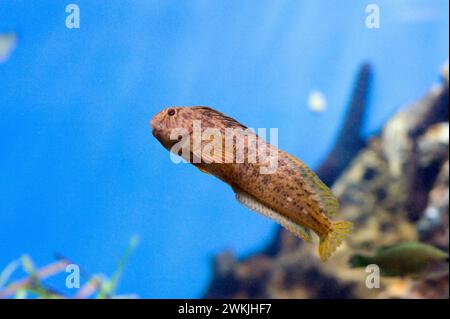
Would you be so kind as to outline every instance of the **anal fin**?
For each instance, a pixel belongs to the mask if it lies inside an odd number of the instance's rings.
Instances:
[[[236,199],[243,205],[252,210],[272,219],[285,228],[291,232],[304,240],[308,242],[312,241],[310,230],[299,225],[293,222],[293,221],[257,200],[255,197],[236,186],[232,186],[232,187],[236,194]]]

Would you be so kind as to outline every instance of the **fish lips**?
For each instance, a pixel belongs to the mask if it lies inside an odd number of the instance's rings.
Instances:
[[[150,122],[150,126],[152,129],[152,135],[157,138],[161,135],[160,134],[162,128],[158,124],[155,118],[153,118]]]
[[[152,131],[152,135],[156,138],[158,138],[158,131],[157,130],[153,128]]]

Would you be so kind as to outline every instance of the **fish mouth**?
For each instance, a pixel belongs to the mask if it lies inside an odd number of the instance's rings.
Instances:
[[[156,121],[155,117],[151,119],[150,122],[150,127],[154,130],[156,129],[157,125],[156,126]]]
[[[156,118],[155,120],[155,116],[150,122],[150,126],[152,129],[152,134],[155,138],[156,137],[159,135],[158,133],[161,129],[158,124]]]
[[[154,129],[152,129],[152,135],[157,138],[159,137],[158,130],[157,131],[154,127]]]

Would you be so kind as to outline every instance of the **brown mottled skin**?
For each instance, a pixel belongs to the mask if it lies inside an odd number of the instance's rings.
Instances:
[[[254,135],[261,145],[265,145],[278,153],[278,167],[274,174],[260,174],[260,166],[265,164],[258,161],[254,163],[209,163],[193,164],[202,170],[221,179],[232,186],[236,186],[250,194],[264,204],[296,223],[312,230],[321,238],[329,234],[331,222],[313,189],[308,183],[301,171],[307,165],[287,153],[276,148],[258,137],[253,133],[249,133]],[[181,127],[188,129],[191,135],[193,120],[201,120],[202,130],[208,127],[220,128],[222,135],[226,127],[247,129],[243,125],[221,113],[207,107],[172,107],[159,112],[152,120],[153,135],[169,150],[177,141],[171,141],[169,137],[171,128]],[[247,141],[247,136],[241,133],[240,137]],[[202,142],[202,146],[208,142]]]
[[[321,237],[327,234],[331,224],[329,219],[319,204],[314,198],[313,194],[306,186],[304,181],[298,170],[298,163],[294,162],[285,152],[278,150],[279,157],[278,164],[278,168],[276,174],[261,174],[256,164],[201,164],[209,173],[221,179],[231,185],[236,185],[259,200],[261,202],[298,224],[311,229]]]

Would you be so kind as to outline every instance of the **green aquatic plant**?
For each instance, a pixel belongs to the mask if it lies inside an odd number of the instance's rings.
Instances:
[[[98,293],[97,298],[101,299],[108,298],[113,298],[114,296],[126,265],[132,253],[135,249],[138,244],[139,240],[138,236],[133,236],[130,241],[128,246],[123,256],[119,260],[115,271],[110,280],[107,279],[102,281],[101,282],[99,295]]]
[[[48,299],[59,299],[74,298],[78,299],[93,298],[98,299],[121,298],[137,298],[137,295],[119,295],[116,293],[125,268],[129,261],[129,259],[137,246],[139,241],[138,236],[133,236],[130,241],[126,250],[119,260],[113,274],[109,277],[103,274],[98,274],[92,275],[85,271],[81,271],[81,275],[86,278],[86,283],[78,289],[76,295],[70,296],[50,286],[45,280],[67,270],[66,266],[73,263],[66,258],[61,256],[57,256],[57,261],[37,269],[31,257],[25,254],[18,259],[11,262],[0,272],[0,299],[4,298],[27,299],[31,298]],[[20,271],[24,272],[27,276],[19,280],[12,280],[12,277]]]

